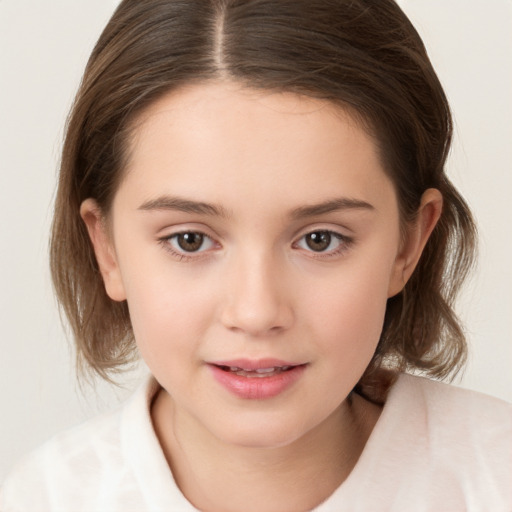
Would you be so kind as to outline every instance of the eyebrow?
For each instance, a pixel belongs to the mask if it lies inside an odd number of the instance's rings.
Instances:
[[[228,212],[223,207],[208,203],[170,196],[163,196],[145,202],[137,209],[145,211],[164,210],[180,211],[186,213],[192,213],[204,215],[223,217],[229,217]]]
[[[144,211],[167,210],[226,218],[230,216],[229,212],[221,206],[204,202],[178,197],[165,195],[145,202],[137,209]],[[300,220],[305,218],[317,216],[342,210],[355,210],[362,209],[371,211],[376,209],[370,203],[356,199],[342,197],[328,200],[317,204],[301,206],[293,209],[288,216],[295,220]]]
[[[296,220],[307,218],[343,210],[357,210],[362,209],[371,211],[375,210],[374,206],[367,202],[356,199],[341,197],[343,198],[336,198],[316,204],[303,206],[293,209],[291,213],[291,217]]]

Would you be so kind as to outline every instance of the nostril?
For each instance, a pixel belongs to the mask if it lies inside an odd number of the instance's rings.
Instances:
[[[255,268],[263,264],[257,262],[249,269],[245,268],[246,272],[237,271],[229,279],[229,289],[226,301],[222,303],[221,321],[226,328],[233,332],[248,334],[252,336],[269,335],[275,335],[289,327],[293,322],[293,314],[289,298],[286,293],[286,287],[282,286],[282,281],[275,278],[275,273],[268,269],[259,271]]]

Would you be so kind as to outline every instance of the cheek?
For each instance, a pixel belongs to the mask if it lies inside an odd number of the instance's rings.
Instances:
[[[194,285],[175,276],[168,276],[161,272],[146,272],[144,276],[130,281],[127,287],[127,300],[134,334],[138,348],[143,358],[150,368],[155,365],[164,364],[169,365],[169,361],[177,360],[183,357],[192,358],[195,349],[201,333],[206,329],[211,319],[212,310],[211,295],[204,292],[208,287]]]
[[[324,283],[322,287],[307,286],[304,290],[304,297],[307,297],[304,310],[317,330],[323,333],[321,339],[324,344],[329,344],[330,350],[346,361],[370,360],[380,339],[386,309],[388,285],[391,265],[382,263],[378,266],[369,260],[368,264],[352,265],[346,269],[341,268],[339,272]],[[315,294],[310,292],[316,290]]]

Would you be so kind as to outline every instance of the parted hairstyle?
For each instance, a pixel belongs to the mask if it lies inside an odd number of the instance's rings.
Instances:
[[[423,192],[430,187],[440,190],[444,199],[442,215],[427,244],[418,265],[402,292],[388,300],[382,334],[375,355],[355,390],[370,396],[382,369],[421,371],[435,377],[447,377],[458,372],[467,354],[464,333],[453,310],[454,298],[473,262],[476,236],[475,226],[469,209],[444,172],[452,135],[452,122],[448,102],[418,33],[394,0],[123,0],[95,45],[68,120],[61,162],[50,247],[51,270],[56,293],[75,337],[79,367],[92,369],[108,380],[128,362],[137,358],[127,303],[112,301],[106,293],[86,227],[79,214],[81,202],[94,197],[106,219],[126,164],[134,122],[143,110],[165,94],[188,84],[227,80],[255,89],[295,93],[329,101],[354,114],[375,138],[383,166],[396,188],[402,224],[413,221]]]

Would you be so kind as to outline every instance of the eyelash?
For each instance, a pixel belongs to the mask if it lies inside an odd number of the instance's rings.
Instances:
[[[181,235],[193,234],[202,236],[205,239],[210,240],[213,245],[217,243],[209,236],[203,232],[199,231],[191,230],[184,230],[158,239],[159,243],[163,246],[165,250],[171,253],[171,255],[178,259],[178,261],[189,261],[194,259],[196,260],[206,255],[204,250],[202,251],[181,252],[172,246],[172,240],[175,239]]]
[[[331,238],[330,242],[332,242],[332,238],[339,240],[339,245],[336,249],[326,252],[303,249],[310,254],[314,259],[325,259],[335,257],[340,255],[349,249],[354,242],[353,238],[331,230],[325,229],[316,229],[303,234],[297,241],[293,243],[292,247],[296,248],[301,240],[305,240],[307,236],[315,234],[328,234]],[[203,250],[186,252],[186,251],[181,252],[174,248],[171,241],[182,235],[192,234],[204,237],[203,240],[208,240],[213,244],[219,244],[202,231],[187,230],[178,232],[158,239],[163,248],[180,261],[187,261],[196,260],[207,255],[208,250]]]
[[[315,259],[326,259],[339,256],[348,250],[354,242],[354,239],[338,232],[326,229],[317,229],[308,232],[301,236],[298,241],[293,244],[295,248],[301,241],[314,234],[327,234],[331,238],[329,245],[332,243],[332,239],[336,239],[339,243],[338,247],[329,251],[317,251],[304,249]]]

